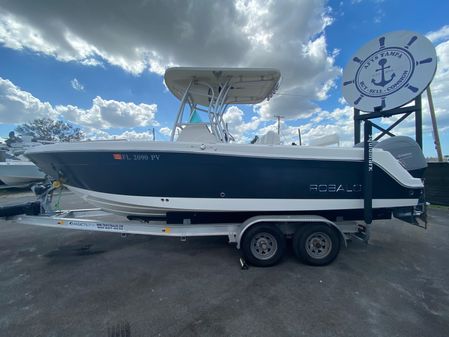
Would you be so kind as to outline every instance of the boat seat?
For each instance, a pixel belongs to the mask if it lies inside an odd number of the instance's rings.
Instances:
[[[177,139],[178,142],[192,142],[211,143],[215,143],[217,142],[215,137],[209,130],[206,124],[187,124],[182,130],[179,135]]]

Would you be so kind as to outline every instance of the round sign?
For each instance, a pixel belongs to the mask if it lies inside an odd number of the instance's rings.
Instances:
[[[383,35],[369,42],[358,51],[345,67],[343,75],[343,96],[350,105],[362,111],[372,112],[377,109],[386,110],[397,108],[411,101],[425,90],[432,80],[436,70],[437,60],[435,48],[427,38],[417,33],[406,31],[399,31]]]

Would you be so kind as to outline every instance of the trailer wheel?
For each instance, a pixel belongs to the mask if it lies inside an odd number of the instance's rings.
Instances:
[[[312,224],[299,229],[296,232],[293,239],[293,247],[295,255],[303,262],[310,265],[319,266],[323,266],[328,264],[335,260],[340,250],[340,239],[339,234],[335,229],[323,224]]]
[[[246,232],[242,240],[241,247],[243,255],[246,261],[254,266],[265,267],[272,266],[278,263],[284,255],[286,248],[286,240],[284,235],[278,227],[274,225],[255,225]]]

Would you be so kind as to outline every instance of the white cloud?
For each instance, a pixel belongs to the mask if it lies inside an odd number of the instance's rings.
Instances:
[[[439,30],[427,33],[426,36],[428,38],[434,43],[449,39],[449,25],[442,26]]]
[[[0,4],[0,42],[6,47],[18,50],[26,49],[54,57],[58,60],[66,62],[73,61],[78,61],[84,65],[97,65],[101,62],[96,61],[94,57],[102,55],[94,47],[82,42],[79,38],[69,33],[67,27],[60,21],[47,18],[46,22],[40,22],[43,28],[39,28],[27,21],[24,17],[20,17],[4,9],[3,11]]]
[[[57,114],[50,103],[41,101],[29,93],[20,89],[20,88],[16,86],[10,81],[0,77],[0,119],[4,124],[13,123],[21,123],[29,121],[36,118],[44,118],[42,117],[56,118]]]
[[[171,129],[167,127],[163,127],[159,129],[159,131],[162,135],[167,136],[171,136]]]
[[[227,110],[223,116],[223,120],[228,124],[228,128],[231,134],[237,142],[247,142],[252,139],[252,138],[262,122],[262,118],[254,116],[247,122],[244,121],[244,112],[236,106],[230,106]]]
[[[72,88],[78,91],[84,91],[84,85],[83,85],[78,81],[79,80],[75,78],[70,81]]]
[[[373,20],[374,23],[381,23],[384,18],[386,15],[385,11],[381,8],[378,8],[375,13]]]
[[[0,4],[0,43],[9,48],[20,50],[26,49],[53,57],[62,62],[72,61],[92,66],[108,63],[136,75],[146,71],[163,74],[166,67],[173,65],[193,66],[270,67],[279,68],[283,74],[282,91],[291,94],[301,93],[301,97],[282,99],[274,99],[261,110],[264,118],[280,113],[290,118],[309,113],[317,108],[312,101],[325,99],[341,71],[335,64],[336,53],[327,51],[325,28],[334,21],[324,0],[268,1],[263,0],[205,1],[192,1],[158,0],[126,3],[116,0],[90,2],[86,1],[49,3],[12,1]]]
[[[137,104],[130,102],[124,102],[112,100],[107,100],[97,96],[92,102],[92,106],[88,109],[84,109],[71,105],[64,105],[52,106],[50,103],[41,101],[28,92],[22,90],[11,82],[0,77],[0,119],[2,123],[9,124],[28,122],[37,118],[48,117],[53,119],[62,118],[84,127],[106,128],[114,128],[156,126],[160,125],[155,118],[157,108],[157,104]]]
[[[99,130],[94,128],[87,128],[86,131],[86,138],[92,140],[122,140],[122,139],[138,141],[144,141],[153,140],[153,136],[152,132],[148,131],[140,132],[133,130],[128,130],[122,133],[118,134],[112,134],[103,130]]]
[[[284,144],[299,143],[298,138],[298,127],[301,131],[302,143],[307,145],[311,139],[331,134],[338,134],[341,140],[340,144],[348,146],[352,145],[353,133],[353,112],[352,107],[346,106],[329,111],[318,109],[308,115],[305,119],[294,121],[289,121],[281,120],[281,140]],[[265,134],[269,131],[273,131],[277,132],[277,122],[272,120],[265,120],[259,116],[254,116],[246,123],[243,117],[244,113],[239,107],[231,106],[224,115],[224,120],[228,124],[231,134],[235,137],[237,142],[247,143],[252,140],[255,135],[261,136]]]
[[[432,94],[438,126],[441,133],[443,133],[449,130],[449,80],[448,82],[449,74],[449,35],[446,36],[446,41],[439,43],[436,47],[436,51],[438,59],[438,64],[435,76],[430,86]],[[427,97],[426,93],[424,91],[422,104],[423,108],[423,127],[425,132],[430,133],[432,132],[431,126],[431,122]],[[408,124],[414,124],[413,120],[409,120]],[[444,149],[448,151],[449,149]]]
[[[337,108],[332,111],[321,110],[315,113],[307,124],[301,126],[301,132],[303,141],[307,143],[312,139],[319,138],[326,135],[334,134],[338,134],[342,144],[352,144],[353,134],[353,109],[347,105],[341,108]]]
[[[137,104],[129,102],[124,102],[112,100],[106,100],[97,96],[93,100],[91,109],[82,109],[78,107],[69,105],[55,107],[56,111],[63,117],[76,123],[82,125],[100,128],[125,127],[150,126],[151,125],[156,126],[159,124],[155,120],[155,115],[157,108],[157,104]]]

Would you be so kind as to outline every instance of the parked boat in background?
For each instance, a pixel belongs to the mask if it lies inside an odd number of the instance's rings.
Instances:
[[[31,137],[24,136],[20,141],[11,143],[7,146],[5,145],[0,148],[0,181],[5,185],[10,187],[25,186],[32,183],[41,181],[45,179],[45,174],[33,163],[26,157],[22,154],[28,149],[42,145],[41,143],[31,141]]]
[[[6,185],[11,186],[22,185],[44,180],[45,179],[45,175],[36,165],[29,161],[14,160],[12,161],[4,162],[0,162],[0,180]]]

